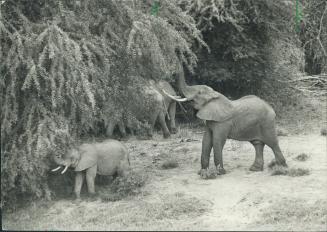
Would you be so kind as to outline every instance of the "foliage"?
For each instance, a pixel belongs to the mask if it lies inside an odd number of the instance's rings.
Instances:
[[[0,70],[1,102],[1,201],[2,205],[10,200],[14,201],[19,193],[35,197],[52,196],[47,184],[48,172],[52,154],[65,152],[81,135],[99,131],[97,125],[103,123],[104,119],[119,117],[124,111],[134,113],[130,107],[134,102],[130,100],[144,82],[143,79],[151,78],[155,79],[167,78],[180,67],[179,63],[183,62],[191,71],[196,63],[196,57],[191,49],[192,41],[203,44],[200,33],[191,17],[181,13],[180,8],[168,0],[162,1],[157,16],[150,16],[149,11],[152,1],[107,1],[103,0],[93,1],[17,0],[8,0],[1,2],[0,25]],[[142,107],[136,110],[142,111]]]
[[[207,84],[227,95],[233,98],[237,98],[246,94],[256,94],[262,96],[267,99],[276,93],[271,93],[266,97],[264,96],[266,89],[270,89],[272,84],[275,87],[280,85],[275,81],[282,80],[294,77],[298,73],[303,62],[303,57],[296,34],[293,29],[294,28],[292,17],[295,12],[295,5],[289,1],[274,1],[264,0],[260,1],[250,0],[213,0],[199,1],[195,0],[189,1],[180,0],[179,2],[184,11],[194,17],[200,30],[202,31],[205,41],[211,49],[210,55],[203,49],[198,52],[199,59],[198,66],[196,73],[192,78],[195,82],[200,83]],[[281,91],[287,92],[290,89],[283,83]],[[276,87],[271,90],[275,91]]]
[[[323,0],[316,0],[314,1],[303,1],[303,15],[302,26],[300,36],[303,48],[304,48],[306,57],[306,67],[305,71],[312,75],[312,74],[327,73],[327,2]]]

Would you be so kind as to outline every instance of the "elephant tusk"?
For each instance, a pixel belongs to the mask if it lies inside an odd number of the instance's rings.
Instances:
[[[54,172],[60,169],[61,167],[62,166],[58,166],[57,168],[50,170],[53,172]]]
[[[162,88],[163,93],[172,99],[179,102],[184,102],[189,100],[186,98],[180,98],[180,96],[173,96],[169,94],[163,89]]]
[[[68,168],[70,166],[66,165],[65,168],[61,173],[62,174],[64,174]]]

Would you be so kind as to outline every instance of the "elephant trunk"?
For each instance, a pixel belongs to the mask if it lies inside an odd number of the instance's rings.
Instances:
[[[193,97],[194,95],[194,88],[193,90],[192,86],[187,85],[185,78],[185,75],[182,67],[181,66],[180,71],[177,77],[177,85],[179,90],[185,97],[189,99]]]

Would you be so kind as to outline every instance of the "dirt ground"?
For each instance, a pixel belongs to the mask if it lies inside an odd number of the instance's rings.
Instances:
[[[227,173],[214,179],[204,180],[196,173],[200,167],[200,158],[202,134],[201,130],[183,129],[169,139],[162,139],[161,135],[157,135],[151,140],[141,140],[131,139],[124,142],[130,151],[132,168],[136,171],[146,173],[148,177],[145,185],[138,195],[130,196],[118,201],[104,201],[100,199],[77,202],[67,199],[56,200],[45,203],[39,202],[13,213],[3,215],[2,222],[3,229],[16,230],[292,230],[309,231],[326,230],[327,214],[327,164],[326,137],[315,133],[302,135],[279,136],[280,144],[290,169],[298,169],[305,170],[304,175],[272,175],[272,170],[266,166],[273,158],[273,154],[270,148],[266,147],[264,152],[265,168],[263,172],[250,172],[249,168],[254,159],[254,148],[247,142],[241,142],[228,140],[224,148],[224,162]],[[167,170],[162,167],[163,163],[172,159],[178,166]],[[304,153],[307,160],[298,159],[297,156]],[[105,191],[107,187],[100,186],[97,191]],[[211,156],[210,165],[213,168],[213,160]]]

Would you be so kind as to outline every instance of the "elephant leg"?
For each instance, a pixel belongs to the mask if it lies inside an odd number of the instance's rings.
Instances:
[[[151,138],[153,136],[153,132],[155,124],[156,121],[159,115],[159,110],[155,110],[157,111],[154,111],[152,115],[150,117],[150,122],[149,120],[150,126],[150,128],[148,133]]]
[[[81,170],[80,172],[76,172],[75,180],[74,191],[76,199],[79,199],[80,198],[80,194],[83,182],[84,176],[84,174]]]
[[[255,149],[256,154],[255,155],[255,160],[251,167],[250,166],[250,171],[263,171],[264,160],[263,157],[263,151],[265,144],[261,141],[255,140],[257,141],[251,141],[251,142]]]
[[[271,146],[270,146],[274,153],[276,162],[279,166],[280,165],[287,167],[286,161],[283,155],[279,146],[278,142],[271,144]],[[268,143],[267,145],[269,146]]]
[[[200,174],[203,179],[205,179],[209,177],[209,173],[208,171],[210,158],[210,154],[212,149],[213,144],[212,139],[212,131],[206,125],[205,130],[205,132],[203,136],[202,143],[201,162],[201,169],[198,174]]]
[[[158,119],[162,129],[164,138],[166,138],[170,137],[170,133],[168,128],[166,124],[165,118],[165,114],[162,112],[160,112],[158,116]]]
[[[114,122],[109,122],[106,129],[106,133],[107,137],[111,138],[113,136],[113,132],[116,125],[116,123]]]
[[[275,124],[273,124],[273,126],[269,128],[265,128],[263,129],[264,135],[264,140],[263,142],[267,145],[273,150],[275,157],[276,162],[279,166],[280,165],[287,167],[286,161],[283,155],[279,146],[277,135],[275,127]]]
[[[172,134],[176,134],[177,133],[175,121],[176,107],[176,102],[171,102],[169,106],[168,112],[170,119],[170,129]]]
[[[86,180],[89,194],[95,194],[95,186],[94,184],[97,171],[97,165],[95,165],[92,167],[87,169],[86,172]]]
[[[123,137],[125,138],[127,136],[125,126],[123,122],[121,120],[118,124],[119,129],[122,136]]]
[[[226,172],[223,165],[223,153],[222,155],[223,148],[225,144],[229,130],[231,129],[229,124],[212,122],[215,123],[213,127],[213,143],[214,157],[214,161],[217,171],[218,174],[225,174]]]

